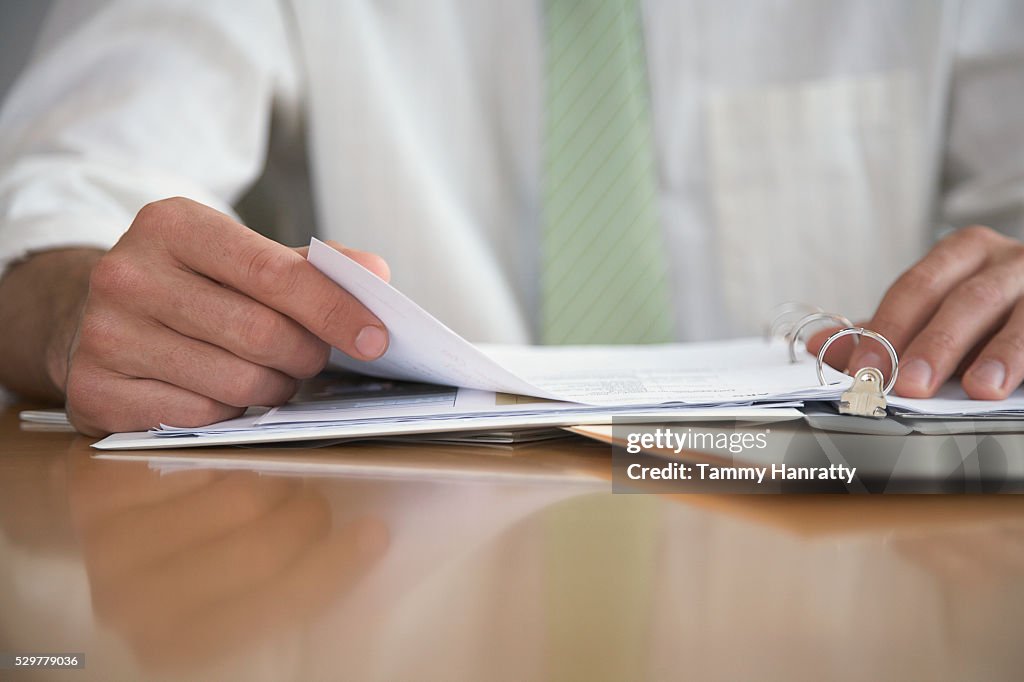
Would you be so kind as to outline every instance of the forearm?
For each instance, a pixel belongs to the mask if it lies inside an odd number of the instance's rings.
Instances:
[[[0,384],[22,396],[50,401],[63,401],[68,352],[87,293],[90,273],[103,252],[95,249],[68,249],[41,252],[11,267],[0,282]]]

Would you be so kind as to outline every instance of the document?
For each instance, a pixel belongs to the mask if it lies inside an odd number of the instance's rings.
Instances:
[[[791,404],[773,404],[769,406],[684,407],[678,406],[652,410],[587,409],[532,413],[427,414],[417,418],[340,419],[335,421],[259,424],[266,411],[261,409],[252,410],[242,417],[203,427],[191,428],[165,426],[146,432],[112,434],[91,446],[99,450],[158,449],[220,445],[239,445],[306,442],[315,441],[322,444],[373,438],[443,433],[480,433],[516,429],[611,423],[613,417],[627,416],[654,421],[669,419],[676,421],[746,421],[760,423],[800,419],[802,414]]]
[[[157,448],[209,445],[348,439],[426,433],[484,431],[607,423],[617,416],[639,418],[752,419],[762,421],[800,417],[793,408],[806,400],[836,400],[853,379],[826,367],[826,385],[819,384],[812,357],[791,364],[785,343],[757,338],[695,344],[553,347],[472,345],[382,279],[315,238],[308,254],[309,261],[371,310],[388,328],[391,342],[383,358],[370,362],[357,361],[335,351],[332,364],[374,379],[355,391],[337,393],[312,402],[299,402],[268,410],[254,410],[237,419],[195,429],[165,425],[146,433],[116,434],[93,446],[102,449]]]
[[[1004,400],[995,401],[973,400],[965,393],[958,380],[954,379],[944,385],[932,399],[916,399],[890,395],[887,400],[892,413],[918,418],[988,417],[993,418],[1024,418],[1024,387],[1018,389]]]
[[[485,353],[504,367],[563,400],[595,405],[656,405],[670,403],[693,405],[714,405],[772,400],[794,400],[833,399],[851,383],[851,378],[826,366],[826,386],[819,385],[812,358],[808,356],[804,362],[790,363],[785,344],[778,341],[770,343],[759,337],[715,342],[625,346],[481,346]]]
[[[389,284],[333,248],[314,238],[308,252],[308,261],[356,298],[385,324],[389,333],[389,347],[384,356],[372,362],[357,361],[338,351],[332,355],[332,364],[370,376],[535,396],[554,399],[553,395],[512,374]]]
[[[706,405],[774,399],[835,399],[851,382],[850,377],[826,367],[826,386],[819,385],[810,357],[805,363],[789,364],[785,344],[758,338],[700,344],[670,344],[635,346],[474,346],[387,283],[352,260],[314,238],[309,249],[308,261],[366,305],[389,329],[390,345],[382,359],[361,362],[335,351],[331,364],[366,375],[524,395],[590,405],[657,405],[667,403]]]

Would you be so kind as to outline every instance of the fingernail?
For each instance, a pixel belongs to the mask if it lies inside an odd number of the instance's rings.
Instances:
[[[868,351],[861,355],[856,367],[851,367],[851,369],[855,371],[862,368],[871,367],[878,369],[883,372],[887,372],[887,366],[883,366],[882,361],[882,357],[877,353],[873,351]]]
[[[902,382],[925,390],[930,387],[932,376],[932,369],[928,363],[922,359],[915,358],[900,366],[899,377]]]
[[[986,359],[974,367],[971,371],[972,378],[979,383],[987,385],[993,388],[1000,389],[1005,381],[1006,375],[1006,370],[1004,364],[998,360],[990,359]]]
[[[355,340],[355,346],[359,353],[367,358],[374,359],[378,358],[383,355],[387,347],[388,341],[386,332],[381,328],[377,326],[370,325],[362,328]]]

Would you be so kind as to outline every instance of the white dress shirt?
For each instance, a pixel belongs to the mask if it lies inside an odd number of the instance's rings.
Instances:
[[[380,253],[391,263],[394,284],[471,340],[521,342],[536,340],[543,115],[543,2],[481,2],[477,0],[291,0],[75,0],[56,8],[34,59],[4,104],[0,119],[0,266],[29,252],[74,244],[110,248],[145,202],[179,194],[240,215],[254,228],[296,244],[312,233]],[[677,334],[681,340],[757,332],[773,304],[803,299],[854,317],[867,317],[892,279],[926,252],[939,227],[984,222],[1019,236],[1024,223],[1024,3],[1008,0],[650,1],[642,3],[664,230],[672,270]]]

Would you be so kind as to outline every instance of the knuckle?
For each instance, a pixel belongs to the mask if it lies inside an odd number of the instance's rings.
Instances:
[[[1016,243],[1008,248],[1008,260],[1014,264],[1017,268],[1024,268],[1024,244]]]
[[[305,261],[288,249],[260,248],[252,250],[241,257],[245,277],[262,293],[273,296],[287,296],[295,292],[300,274],[300,268]]]
[[[1014,331],[1004,331],[994,337],[991,343],[991,349],[1002,357],[1009,358],[1024,358],[1024,330],[1016,330]]]
[[[248,353],[258,361],[262,361],[273,357],[278,350],[283,326],[277,317],[264,308],[254,306],[251,311],[245,314],[240,324],[240,332],[241,342]]]
[[[939,291],[942,279],[940,268],[927,261],[922,261],[911,267],[897,280],[896,287],[919,293],[934,294]]]
[[[331,349],[329,345],[321,341],[317,340],[309,344],[308,350],[304,349],[296,354],[296,358],[295,377],[301,379],[306,379],[314,377],[322,371],[328,364],[330,357]]]
[[[259,403],[260,394],[265,392],[268,378],[265,371],[254,365],[250,365],[234,373],[232,380],[227,384],[226,399],[229,404],[236,407],[245,407]]]
[[[172,226],[179,224],[185,215],[190,212],[193,202],[182,197],[171,197],[148,203],[139,210],[131,227],[132,231],[154,231],[161,232]]]
[[[90,291],[106,296],[117,297],[139,290],[146,276],[145,270],[132,259],[110,252],[102,257],[92,269],[89,281]]]
[[[283,404],[294,395],[298,385],[297,381],[285,376],[273,376],[264,381],[257,391],[257,396],[255,399],[255,404],[270,406],[274,406]]]
[[[175,426],[189,427],[206,425],[236,416],[244,411],[243,407],[225,405],[211,398],[204,396],[198,396],[180,409]]]
[[[225,400],[231,406],[242,408],[254,405],[277,405],[286,402],[294,393],[297,387],[297,382],[289,377],[267,368],[255,365],[251,365],[244,370],[237,373],[234,379],[227,388]]]
[[[143,231],[147,231],[151,228],[161,223],[166,215],[166,209],[162,200],[146,204],[139,209],[130,227],[130,231],[136,232]]]
[[[138,430],[155,425],[157,420],[150,424],[141,425],[134,422],[129,406],[109,383],[111,379],[103,377],[102,372],[91,370],[80,371],[76,370],[69,373],[66,395],[66,409],[70,423],[79,432],[89,436],[98,437],[118,432]]]
[[[111,352],[116,346],[116,326],[108,316],[96,313],[86,313],[79,324],[78,348],[88,354],[103,359],[108,359]]]
[[[282,368],[295,378],[309,378],[316,375],[326,366],[330,356],[330,346],[286,318],[263,308],[255,308],[243,315],[237,326],[239,338],[238,342],[243,349],[242,353],[252,361],[265,366]]]
[[[97,386],[88,374],[76,370],[72,368],[69,372],[66,390],[66,410],[69,421],[74,428],[81,433],[94,436],[104,435],[113,432],[105,429],[100,423],[103,419],[104,411],[97,397]]]
[[[1008,297],[1003,287],[991,278],[975,277],[963,284],[961,293],[972,307],[989,308],[999,308],[1004,306],[1009,302]]]
[[[299,381],[285,377],[281,382],[279,389],[275,396],[273,396],[270,402],[275,405],[284,404],[294,396],[298,390],[299,386]]]
[[[351,298],[339,294],[320,307],[316,320],[317,329],[324,330],[336,329],[340,324],[346,326],[350,324],[353,317],[354,309]]]
[[[943,329],[934,329],[926,332],[922,335],[921,342],[928,350],[944,354],[955,352],[959,349],[960,344],[958,339],[948,331]]]
[[[972,244],[985,244],[1000,236],[998,232],[989,227],[981,225],[972,225],[959,229],[950,236],[950,241],[957,241]]]
[[[883,334],[887,337],[898,338],[902,338],[906,327],[905,321],[900,320],[888,314],[882,313],[876,315],[870,323],[871,328]],[[858,349],[862,344],[858,343]]]

